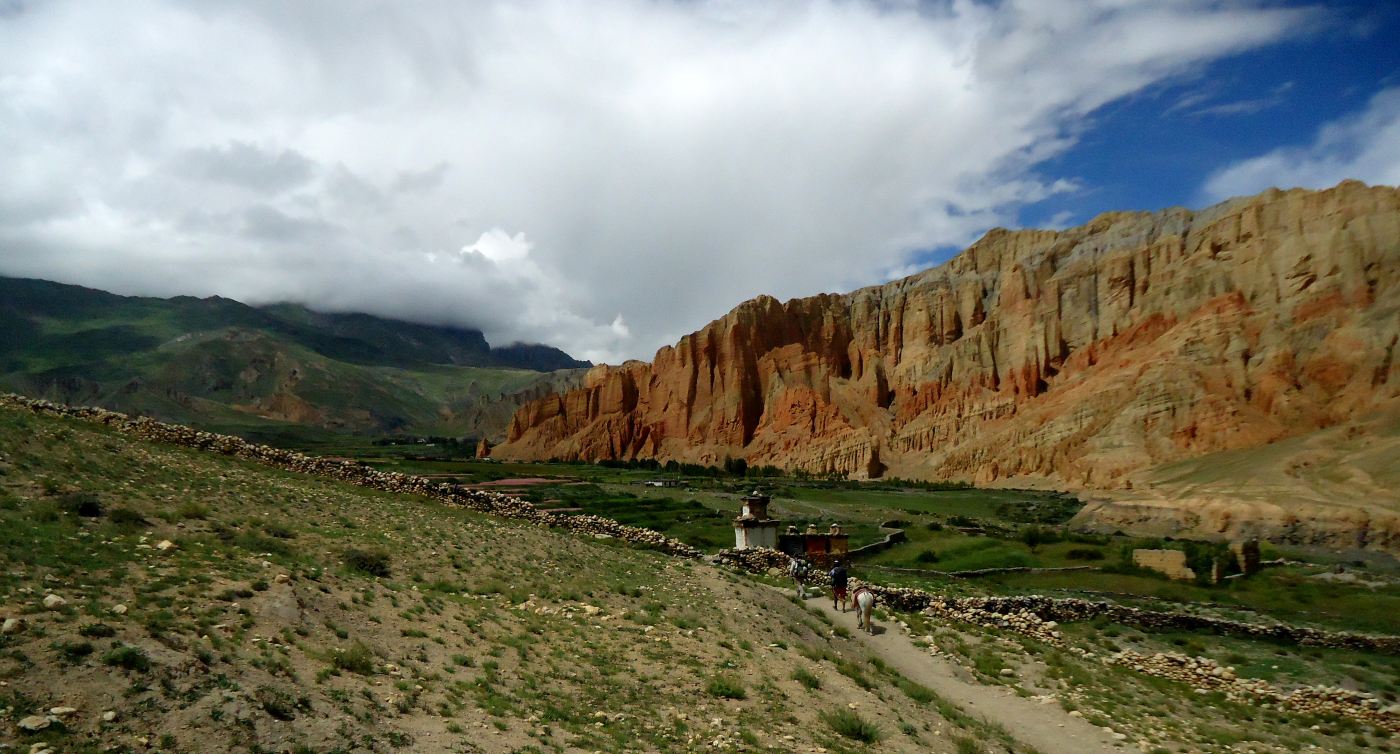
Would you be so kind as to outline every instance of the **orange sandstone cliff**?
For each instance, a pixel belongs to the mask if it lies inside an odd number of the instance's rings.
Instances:
[[[759,296],[655,355],[654,361],[593,368],[581,388],[528,403],[518,410],[495,457],[527,459],[668,459],[714,464],[728,457],[817,473],[1047,484],[1109,491],[1104,502],[1146,496],[1165,465],[1400,414],[1400,189],[1347,182],[1325,191],[1271,191],[1197,211],[1115,212],[1068,231],[995,230],[942,266],[881,286],[784,302]],[[1399,497],[1380,527],[1400,547]],[[1152,520],[1151,504],[1133,509]],[[1220,533],[1240,533],[1228,520]]]

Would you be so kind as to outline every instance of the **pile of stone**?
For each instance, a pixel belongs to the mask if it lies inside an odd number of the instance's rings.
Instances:
[[[724,549],[710,557],[710,562],[717,565],[727,565],[749,573],[764,573],[775,571],[786,573],[791,560],[789,556],[779,551],[767,548],[748,548],[744,549]],[[808,581],[812,583],[830,583],[826,575],[814,570],[809,576]],[[818,582],[818,576],[824,581]]]
[[[974,605],[971,600],[935,598],[922,612],[929,616],[978,625],[989,628],[1005,630],[1031,637],[1050,644],[1061,645],[1062,634],[1057,630],[1057,622],[1044,619],[1032,611],[999,612],[982,609]]]
[[[1198,693],[1220,692],[1233,701],[1245,703],[1282,705],[1302,714],[1322,714],[1348,717],[1393,733],[1400,733],[1400,705],[1385,705],[1374,695],[1332,687],[1308,686],[1285,690],[1263,680],[1240,678],[1232,667],[1222,667],[1212,659],[1172,653],[1145,654],[1124,650],[1104,659],[1106,663],[1129,668],[1142,673],[1173,680],[1189,685]]]
[[[930,606],[935,599],[934,595],[924,590],[914,588],[886,586],[875,584],[864,584],[876,594],[878,602],[890,609],[903,612],[919,612]]]
[[[594,536],[614,538],[681,557],[698,558],[702,555],[698,549],[649,529],[624,525],[614,520],[592,515],[571,516],[539,511],[530,503],[514,496],[439,482],[413,475],[375,470],[353,461],[322,458],[248,442],[238,437],[213,433],[92,407],[76,407],[10,394],[0,395],[0,405],[42,414],[74,418],[103,425],[125,434],[149,441],[181,446],[229,456],[297,473],[319,476],[388,492],[420,495],[451,505],[494,515]]]

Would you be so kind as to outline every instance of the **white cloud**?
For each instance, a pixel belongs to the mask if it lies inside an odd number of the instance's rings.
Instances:
[[[1349,178],[1373,184],[1400,185],[1400,86],[1377,92],[1364,110],[1321,127],[1312,145],[1281,148],[1227,167],[1211,176],[1206,182],[1204,192],[1213,199],[1255,193],[1270,187],[1291,187],[1324,188]]]
[[[230,296],[252,302],[291,299],[322,307],[481,327],[493,341],[542,340],[595,360],[643,356],[758,292],[785,297],[855,287],[910,264],[916,250],[964,243],[983,228],[1010,220],[1019,205],[1073,185],[1034,174],[1037,163],[1069,146],[1077,125],[1096,107],[1226,55],[1267,44],[1298,30],[1307,12],[1209,0],[1014,0],[998,3],[664,1],[636,0],[488,2],[84,2],[15,4],[0,22],[0,273],[41,276],[128,292]]]
[[[1075,214],[1071,211],[1065,210],[1056,213],[1045,222],[1040,224],[1041,227],[1057,230],[1062,230],[1069,227],[1075,218]]]
[[[496,263],[523,261],[530,253],[532,246],[522,233],[518,233],[513,236],[501,229],[497,228],[482,234],[475,243],[463,248],[462,253],[476,253]]]

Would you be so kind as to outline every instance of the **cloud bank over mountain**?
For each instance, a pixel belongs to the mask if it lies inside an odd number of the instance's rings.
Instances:
[[[969,2],[563,2],[146,2],[8,2],[0,10],[0,273],[51,278],[128,293],[222,295],[254,303],[289,299],[315,307],[478,327],[496,344],[518,339],[547,342],[594,361],[643,356],[758,292],[786,297],[879,282],[927,248],[963,243],[1023,205],[1075,186],[1071,180],[1037,174],[1036,165],[1067,148],[1095,108],[1233,55],[1300,34],[1312,12],[1244,3],[1022,0],[991,5]],[[1211,190],[1257,183],[1290,161],[1321,180],[1370,153],[1331,155],[1329,144],[1350,139],[1341,123],[1309,155],[1272,154],[1217,175]],[[1393,94],[1372,105],[1394,114]]]

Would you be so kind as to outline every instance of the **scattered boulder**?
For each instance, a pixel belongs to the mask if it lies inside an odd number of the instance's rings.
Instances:
[[[46,609],[53,610],[57,610],[67,605],[67,600],[59,595],[50,593],[43,600],[43,604]]]
[[[19,721],[18,726],[20,729],[31,732],[35,732],[43,730],[49,727],[53,723],[47,716],[29,716],[24,718]]]

